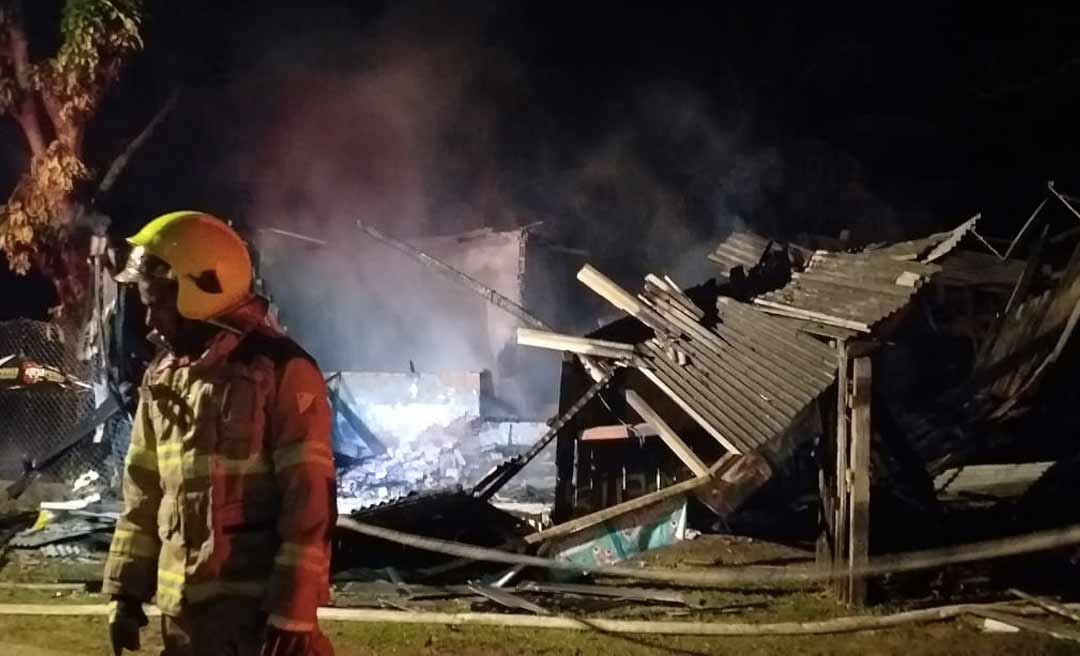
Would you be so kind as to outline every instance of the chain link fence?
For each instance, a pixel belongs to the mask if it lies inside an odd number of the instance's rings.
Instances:
[[[37,384],[15,389],[0,389],[0,476],[9,480],[21,474],[25,460],[43,460],[71,437],[70,432],[83,417],[95,408],[95,395],[93,389],[80,385]],[[72,378],[89,383],[102,377],[103,363],[99,354],[91,362],[79,358],[79,334],[72,328],[62,328],[59,324],[23,319],[0,322],[0,360],[9,356],[22,357],[42,365],[56,368]],[[126,448],[129,426],[121,412],[106,423],[100,440],[90,436],[40,473],[44,479],[70,483],[93,470],[110,486],[116,483],[115,449]]]

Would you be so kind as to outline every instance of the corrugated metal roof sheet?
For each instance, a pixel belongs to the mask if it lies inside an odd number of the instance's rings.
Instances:
[[[733,267],[742,266],[748,269],[758,264],[763,254],[771,242],[768,238],[749,231],[733,231],[727,238],[716,247],[715,251],[707,256],[709,260],[719,265],[726,276]]]
[[[836,353],[821,342],[743,303],[727,298],[719,298],[719,316],[716,324],[708,327],[698,321],[704,313],[685,296],[666,286],[652,284],[639,297],[653,311],[648,318],[658,336],[640,345],[647,364],[641,370],[707,431],[734,453],[749,453],[786,431],[822,392],[832,384],[836,374]]]
[[[876,324],[906,306],[920,286],[942,268],[938,265],[897,259],[893,256],[876,251],[852,254],[816,251],[804,271],[792,273],[792,281],[780,289],[762,294],[753,299],[754,304],[766,312],[862,332],[870,332]]]
[[[935,477],[934,486],[938,493],[956,494],[973,493],[992,496],[1015,495],[1022,493],[1049,470],[1054,462],[1037,462],[1033,463],[991,465],[972,465],[947,470]]]
[[[1021,277],[1027,264],[1026,260],[1012,259],[1002,260],[992,254],[962,249],[957,249],[940,259],[942,270],[938,277],[945,284],[960,286],[987,286],[1012,288]]]
[[[899,259],[912,260],[918,259],[924,262],[932,262],[947,254],[954,249],[967,234],[973,230],[981,215],[977,214],[970,219],[961,224],[952,230],[933,234],[923,238],[894,243],[876,249],[872,252],[891,255]]]
[[[861,334],[859,331],[809,320],[792,318],[778,315],[771,315],[773,320],[781,324],[793,329],[807,334],[844,341]]]

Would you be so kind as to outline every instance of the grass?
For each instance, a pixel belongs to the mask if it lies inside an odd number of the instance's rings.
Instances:
[[[1080,646],[1031,633],[985,634],[963,622],[914,626],[891,630],[820,636],[723,638],[656,636],[617,636],[594,632],[466,626],[442,626],[329,622],[323,626],[339,655],[498,656],[541,654],[581,656],[696,655],[766,656],[806,656],[826,654],[921,656],[932,654],[983,656],[1080,654]],[[590,614],[596,617],[690,621],[773,622],[823,619],[848,614],[827,595],[813,589],[792,588],[777,590],[758,589],[689,591],[685,594],[694,601],[690,610],[656,606],[620,605]],[[106,618],[0,616],[0,656],[90,656],[109,653]],[[14,555],[0,569],[0,582],[59,582],[100,577],[100,565],[47,560],[28,563],[24,556]],[[100,604],[108,601],[103,595],[77,590],[44,590],[0,587],[0,603],[67,604]],[[705,541],[690,551],[653,555],[654,563],[675,566],[684,561],[699,565],[718,547]],[[162,647],[157,619],[143,633],[143,648],[138,654],[158,654]],[[554,609],[556,598],[542,598],[539,603]],[[465,611],[461,601],[440,608]],[[712,558],[717,565],[727,558]]]
[[[741,638],[699,638],[660,636],[623,637],[581,632],[509,629],[493,627],[434,627],[430,626],[329,623],[324,628],[341,656],[368,654],[411,655],[508,656],[522,654],[569,654],[575,656],[629,656],[667,654],[685,655],[788,656],[827,654],[855,655],[870,654],[909,656],[925,654],[948,654],[958,656],[1035,655],[1080,654],[1075,645],[1029,634],[992,635],[979,633],[963,624],[936,625],[838,636]],[[0,652],[8,656],[85,655],[108,654],[105,618],[74,618],[0,617]],[[138,654],[158,654],[161,648],[160,634],[154,621],[143,633],[143,648]]]
[[[1080,654],[1078,646],[1036,634],[984,634],[963,623],[925,625],[893,630],[826,636],[715,638],[659,636],[617,636],[591,632],[465,626],[461,627],[330,622],[323,626],[339,655],[383,654],[407,656],[507,656],[523,654],[569,654],[575,656],[628,656],[670,654],[678,655],[797,656],[823,654],[871,654],[907,656],[938,654],[993,656],[1011,654]],[[19,656],[97,655],[109,653],[105,618],[0,616],[0,655]],[[742,613],[736,618],[697,610],[679,620],[753,621],[757,622],[816,619],[842,614],[828,597],[810,592],[774,595],[764,593],[708,592],[703,601],[710,606],[737,603],[769,603],[766,608]],[[19,589],[0,589],[0,603],[67,604],[106,603],[104,595],[77,591]],[[155,619],[143,633],[143,648],[138,654],[158,654],[161,648],[160,631]],[[602,616],[671,619],[624,608],[603,612]],[[10,581],[13,573],[6,568],[0,572],[0,579]]]

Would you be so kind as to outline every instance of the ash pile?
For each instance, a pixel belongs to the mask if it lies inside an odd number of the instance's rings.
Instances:
[[[334,447],[340,471],[338,484],[339,506],[344,512],[377,505],[419,493],[462,490],[476,485],[486,474],[504,462],[527,452],[548,429],[546,422],[493,417],[488,413],[490,381],[488,373],[439,374],[429,373],[341,372],[329,376],[328,385],[335,414]],[[503,488],[495,501],[529,509],[535,514],[543,514],[553,501],[555,484],[554,448],[543,450],[515,480],[514,485]]]

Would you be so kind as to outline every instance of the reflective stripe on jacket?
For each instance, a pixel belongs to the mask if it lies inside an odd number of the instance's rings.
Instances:
[[[191,363],[165,353],[148,370],[141,390],[123,482],[125,508],[114,534],[104,578],[104,591],[149,601],[156,591],[157,604],[165,614],[180,615],[185,603],[196,603],[227,594],[262,598],[271,623],[284,629],[309,630],[316,626],[316,608],[329,599],[330,538],[336,519],[335,472],[330,440],[331,414],[323,377],[314,361],[290,340],[263,324],[243,336],[222,331],[202,357]]]

